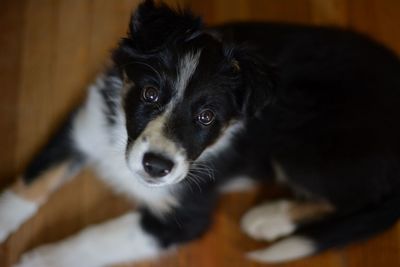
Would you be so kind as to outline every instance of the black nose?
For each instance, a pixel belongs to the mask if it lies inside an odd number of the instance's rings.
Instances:
[[[171,169],[173,168],[174,164],[171,160],[160,155],[153,153],[149,152],[144,154],[142,162],[144,169],[150,176],[155,177],[161,177],[165,176],[170,173]]]

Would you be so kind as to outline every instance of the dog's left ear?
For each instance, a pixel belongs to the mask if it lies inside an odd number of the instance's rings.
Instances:
[[[266,106],[274,101],[276,82],[276,72],[274,67],[259,56],[255,49],[244,48],[242,47],[234,49],[230,52],[230,63],[233,70],[235,72],[239,75],[241,81],[241,85],[236,95],[237,102],[243,114],[250,117],[257,117]]]
[[[165,4],[151,0],[145,0],[140,4],[132,15],[129,26],[128,36],[120,40],[118,47],[113,52],[113,59],[117,66],[121,67],[132,61],[132,57],[142,56],[153,53],[158,51],[167,45],[171,45],[171,42],[176,41],[180,38],[185,40],[196,34],[203,27],[201,19],[193,15],[190,11],[182,9],[173,9]]]

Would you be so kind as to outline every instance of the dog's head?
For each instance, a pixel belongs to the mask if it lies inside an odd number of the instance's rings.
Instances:
[[[256,57],[250,55],[245,49],[225,43],[203,29],[201,20],[187,11],[175,11],[163,4],[156,4],[152,1],[144,1],[138,8],[131,19],[128,37],[123,39],[113,55],[114,60],[124,77],[124,86],[123,99],[128,137],[126,152],[127,163],[131,170],[140,176],[149,186],[159,186],[176,183],[184,179],[188,174],[196,160],[205,159],[210,152],[215,152],[223,147],[234,133],[240,130],[246,119],[257,114],[270,99],[271,87],[270,69]]]

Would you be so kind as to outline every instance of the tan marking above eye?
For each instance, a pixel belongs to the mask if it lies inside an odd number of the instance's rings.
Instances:
[[[239,72],[241,70],[239,62],[235,59],[234,58],[231,62],[232,68],[233,66],[234,71]]]

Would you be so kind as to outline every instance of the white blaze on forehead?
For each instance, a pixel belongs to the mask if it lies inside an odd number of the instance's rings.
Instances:
[[[153,120],[149,122],[142,135],[150,145],[150,148],[155,150],[157,152],[165,153],[168,155],[176,155],[179,151],[177,144],[165,136],[164,129],[166,126],[169,117],[171,113],[168,109],[167,111]]]
[[[179,153],[175,143],[174,143],[163,135],[163,129],[165,125],[169,111],[157,117],[148,123],[142,134],[137,138],[132,147],[130,154],[129,160],[132,167],[137,170],[142,168],[142,161],[143,155],[147,152],[151,152],[162,153],[168,155],[174,156]]]
[[[142,160],[145,153],[149,152],[156,153],[160,153],[171,159],[174,163],[174,166],[171,172],[166,176],[158,179],[158,185],[161,185],[177,183],[185,177],[189,167],[186,158],[185,151],[175,142],[166,136],[165,133],[164,128],[168,122],[168,119],[171,113],[171,107],[168,107],[166,111],[148,123],[142,134],[137,138],[129,152],[128,163],[131,170],[145,176],[146,175],[142,165]]]
[[[176,98],[178,99],[182,99],[186,88],[188,84],[198,65],[200,56],[201,55],[201,51],[199,49],[199,51],[187,53],[184,57],[179,60],[179,63],[176,84],[175,82]]]

